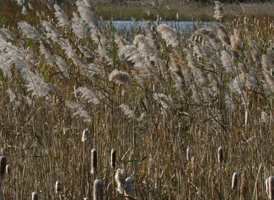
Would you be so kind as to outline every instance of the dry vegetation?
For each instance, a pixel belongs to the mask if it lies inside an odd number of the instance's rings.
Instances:
[[[98,20],[92,0],[77,0],[77,12],[67,15],[58,5],[50,6],[25,4],[24,14],[21,14],[22,7],[17,6],[14,1],[3,1],[4,10],[0,24],[0,119],[1,155],[6,156],[0,158],[1,199],[39,199],[78,199],[88,198],[98,200],[102,192],[105,199],[247,199],[268,199],[268,194],[272,195],[271,188],[266,192],[266,180],[270,180],[268,184],[270,188],[274,183],[274,178],[268,179],[273,173],[273,105],[274,79],[273,22],[270,17],[252,18],[236,17],[232,20],[225,21],[221,4],[216,3],[214,17],[220,22],[212,23],[210,27],[203,27],[197,22],[193,28],[180,33],[173,27],[162,24],[155,24],[137,32],[118,32],[110,25]],[[5,171],[5,164],[11,165]]]

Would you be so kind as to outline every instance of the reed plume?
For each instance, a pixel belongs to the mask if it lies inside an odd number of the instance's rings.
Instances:
[[[88,142],[88,140],[89,130],[87,129],[85,129],[82,134],[82,142],[84,143]]]
[[[220,39],[213,31],[214,30],[204,28],[202,29],[198,29],[200,30],[195,31],[195,34],[203,35],[206,36],[206,37],[209,41],[213,48],[217,49],[215,50],[220,50],[222,46],[222,43]]]
[[[125,115],[131,118],[135,117],[134,112],[133,110],[130,110],[129,106],[124,104],[121,104],[119,107],[121,108]]]
[[[167,45],[171,45],[173,47],[177,47],[179,43],[177,37],[176,29],[175,29],[168,25],[164,24],[160,24],[157,28],[157,31],[161,34],[162,38],[166,41]]]
[[[22,30],[25,36],[28,36],[26,37],[32,39],[36,40],[40,40],[44,39],[42,37],[36,29],[32,26],[26,22],[24,21],[20,21],[22,22],[18,22],[18,25]]]
[[[67,14],[58,6],[60,5],[54,4],[55,14],[54,12],[56,19],[57,17],[58,22],[57,26],[59,26],[63,27],[70,24],[70,20],[69,22]]]
[[[128,73],[127,72],[123,72],[119,70],[116,69],[110,73],[109,76],[109,80],[115,82],[119,84],[130,85],[131,83],[131,78],[130,78]]]
[[[215,11],[214,10],[214,15],[213,17],[219,21],[223,21],[226,17],[223,7],[221,3],[222,2],[216,1],[214,1],[215,5],[214,9]]]
[[[230,37],[229,37],[224,25],[223,25],[219,23],[214,23],[214,26],[218,28],[218,35],[219,37],[225,45],[230,46],[231,44]]]
[[[133,196],[134,182],[132,178],[131,177],[127,177],[129,178],[126,178],[125,182],[126,181],[125,195],[129,197],[132,197]],[[129,198],[125,198],[128,200],[129,200]]]
[[[41,24],[44,29],[45,29],[47,33],[46,34],[47,38],[49,38],[53,40],[51,41],[58,42],[60,37],[60,33],[50,22],[43,20],[41,20]]]
[[[121,194],[123,194],[125,189],[126,189],[127,183],[125,179],[125,173],[123,169],[117,169],[115,176],[115,178],[117,185],[117,191]]]
[[[96,95],[89,89],[86,87],[79,87],[72,93],[80,95],[80,97],[86,100],[87,100],[88,103],[93,103],[94,105],[98,105],[100,102]]]
[[[93,56],[93,54],[88,47],[79,45],[77,46],[81,52],[82,53],[83,53],[86,58],[92,58]]]
[[[16,38],[15,34],[8,30],[9,29],[2,28],[0,29],[6,36],[6,37],[12,40],[16,40]]]

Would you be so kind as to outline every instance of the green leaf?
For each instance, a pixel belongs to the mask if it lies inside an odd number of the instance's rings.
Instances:
[[[33,147],[36,143],[37,142],[34,143],[25,149],[29,149]]]

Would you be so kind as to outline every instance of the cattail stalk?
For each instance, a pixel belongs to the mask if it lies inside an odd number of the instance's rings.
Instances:
[[[89,177],[84,174],[89,172],[86,169],[86,146],[88,141],[88,137],[89,131],[90,130],[86,129],[83,132],[82,136],[83,148],[83,166],[82,168],[83,172],[82,170],[83,177]],[[83,184],[85,183],[82,183],[86,180],[82,179],[81,184],[81,188],[83,188]],[[82,194],[83,190],[81,190],[81,195],[84,195]]]
[[[218,149],[218,154],[219,170],[219,187],[220,199],[222,199],[222,171],[223,155],[223,149],[224,148],[220,147]]]

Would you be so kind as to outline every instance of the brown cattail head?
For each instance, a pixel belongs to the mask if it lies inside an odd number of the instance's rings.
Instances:
[[[37,192],[33,192],[32,195],[32,200],[38,200],[39,198],[38,197],[38,193]]]
[[[112,149],[111,152],[111,167],[114,168],[115,168],[116,160],[116,149]]]
[[[94,193],[93,197],[94,195],[94,200],[103,200],[103,181],[99,179],[96,179],[94,182]]]
[[[83,132],[82,137],[82,141],[83,143],[88,142],[88,136],[89,132],[88,129],[85,129]]]
[[[273,200],[274,198],[274,177],[272,176],[270,176],[269,179],[269,196],[270,200]]]
[[[126,184],[125,193],[126,196],[131,197],[133,196],[133,192],[134,184],[133,179],[130,177],[129,176],[126,180]]]
[[[6,167],[6,173],[10,175],[11,173],[11,167],[12,166],[8,165]]]
[[[232,188],[233,190],[237,188],[238,178],[238,174],[236,171],[233,175],[232,180]]]
[[[5,178],[4,177],[6,172],[6,166],[7,160],[5,156],[1,156],[0,159],[0,178],[1,180]]]
[[[192,156],[192,152],[190,147],[188,147],[187,150],[187,161],[191,161]]]
[[[218,149],[218,162],[221,163],[223,162],[223,149],[224,148],[220,147]]]
[[[96,149],[92,149],[91,154],[91,173],[94,174],[97,170],[97,150]]]
[[[55,187],[57,195],[59,193],[61,193],[61,188],[62,190],[61,186],[61,182],[59,181],[57,181]]]

